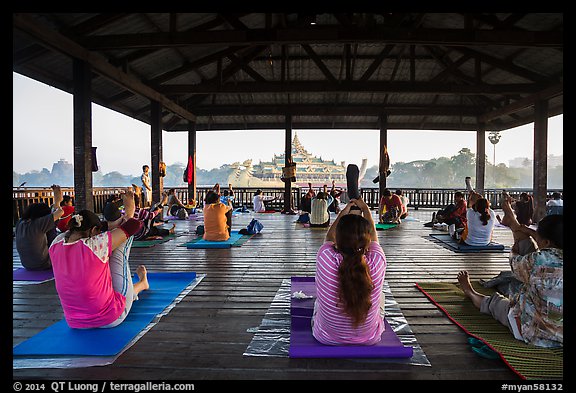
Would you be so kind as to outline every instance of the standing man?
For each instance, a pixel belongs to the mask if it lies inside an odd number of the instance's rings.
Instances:
[[[141,176],[142,188],[142,207],[151,207],[152,195],[151,181],[149,171],[149,165],[142,165],[143,172]]]

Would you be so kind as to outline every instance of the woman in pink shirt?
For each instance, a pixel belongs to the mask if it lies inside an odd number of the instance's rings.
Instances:
[[[143,224],[132,217],[118,227],[109,231],[101,232],[102,223],[96,214],[88,210],[83,210],[71,217],[68,231],[56,237],[49,248],[49,252],[54,272],[56,289],[62,305],[66,321],[71,328],[100,328],[117,326],[125,319],[138,293],[149,288],[145,266],[140,265],[136,271],[140,281],[133,285],[126,258],[111,258],[114,249],[122,246]],[[122,278],[113,280],[113,276]]]
[[[353,344],[360,345],[372,345],[379,342],[385,327],[383,319],[384,313],[384,296],[382,292],[386,266],[385,255],[379,243],[373,219],[369,208],[362,199],[352,199],[339,214],[327,233],[325,242],[318,251],[316,261],[316,278],[317,294],[312,321],[313,336],[321,343],[329,345]],[[361,215],[349,213],[352,206],[360,207]]]

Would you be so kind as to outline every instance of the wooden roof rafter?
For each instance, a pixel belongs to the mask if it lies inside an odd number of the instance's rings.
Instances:
[[[108,63],[104,58],[97,54],[88,51],[71,40],[58,33],[42,27],[26,16],[21,14],[14,14],[13,19],[15,26],[26,33],[31,35],[44,44],[68,55],[86,61],[94,71],[129,90],[134,91],[141,95],[153,100],[160,102],[163,106],[186,119],[194,121],[197,117],[167,98],[163,95],[155,91],[140,81],[120,71]]]
[[[312,26],[311,28],[263,29],[202,31],[196,32],[121,34],[114,34],[103,36],[86,36],[79,40],[80,44],[90,50],[165,48],[181,46],[200,46],[294,44],[343,43],[357,42],[368,43],[379,43],[383,42],[399,44],[422,45],[474,46],[497,45],[523,47],[563,47],[563,33],[559,31],[527,31],[511,30],[505,31],[483,30],[447,29],[383,27],[376,30],[364,31],[349,27],[335,26]]]

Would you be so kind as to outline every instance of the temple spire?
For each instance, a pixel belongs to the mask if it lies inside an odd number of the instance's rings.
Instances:
[[[305,149],[302,145],[298,138],[297,134],[295,131],[294,136],[292,143],[292,151],[295,153],[303,154],[307,154],[306,150]]]

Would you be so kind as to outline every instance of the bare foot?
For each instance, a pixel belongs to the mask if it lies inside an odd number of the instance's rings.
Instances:
[[[149,289],[149,284],[147,278],[147,271],[145,266],[143,265],[139,265],[136,270],[136,274],[137,274],[139,278],[139,282],[137,284],[141,287],[140,291]]]
[[[174,234],[175,232],[175,226],[176,226],[173,222],[172,227],[169,231],[170,234]]]
[[[473,290],[469,279],[469,275],[467,271],[464,270],[459,272],[457,276],[459,284],[460,284],[461,288],[464,292],[466,294]]]
[[[478,308],[480,308],[480,305],[484,297],[485,296],[474,290],[470,282],[469,275],[467,271],[463,270],[458,273],[457,278],[462,290],[467,297],[470,298],[474,305]]]
[[[504,215],[501,219],[499,215],[497,215],[497,217],[498,221],[503,225],[512,228],[512,227],[516,228],[515,226],[515,222],[509,214],[504,214]]]

